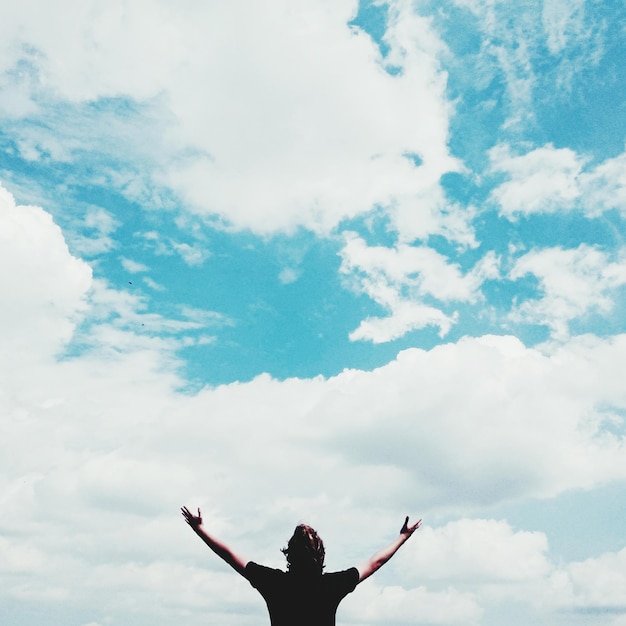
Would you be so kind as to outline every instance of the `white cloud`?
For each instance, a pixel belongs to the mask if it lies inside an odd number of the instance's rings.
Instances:
[[[193,322],[203,327],[213,327],[232,323],[232,322],[219,313],[214,311],[186,306],[182,306],[180,310],[183,317],[191,322]]]
[[[161,2],[139,2],[128,5],[119,0],[104,6],[92,1],[77,4],[68,0],[54,8],[34,2],[28,2],[11,7],[3,7],[1,32],[3,45],[0,68],[6,71],[27,54],[31,63],[37,65],[38,88],[52,88],[70,100],[91,100],[101,96],[115,96],[125,93],[140,98],[153,96],[178,68],[185,44],[180,26],[184,23],[178,11],[172,12]],[[61,25],[65,25],[64,37],[57,37]],[[74,19],[68,24],[64,18],[70,12]]]
[[[128,405],[109,427],[149,419],[157,406],[177,406],[175,422],[165,423],[152,433],[148,460],[167,448],[167,458],[186,467],[214,472],[218,482],[209,488],[193,481],[187,489],[199,493],[210,488],[210,497],[225,506],[240,506],[247,493],[254,503],[261,493],[306,494],[329,493],[331,505],[350,483],[352,497],[359,501],[385,482],[384,466],[397,467],[419,485],[415,490],[423,501],[488,502],[531,494],[547,494],[625,475],[621,439],[603,432],[601,414],[592,422],[596,402],[624,406],[623,390],[615,373],[621,371],[621,345],[599,345],[594,361],[565,352],[548,359],[511,341],[495,340],[491,343],[470,341],[425,353],[418,351],[404,352],[399,360],[373,373],[349,372],[331,380],[277,382],[264,376],[246,385],[223,386],[188,399],[167,397],[167,390],[155,394],[136,418],[127,419],[140,397],[133,400],[134,377],[123,383],[140,354],[117,358],[115,381],[127,390],[115,395]],[[248,478],[240,485],[239,471],[229,476],[233,464]],[[318,469],[313,478],[306,468],[312,463]],[[241,492],[228,495],[234,480]],[[573,387],[578,391],[574,402],[567,397]],[[236,434],[245,430],[249,436],[242,442]],[[202,428],[203,416],[211,416],[210,423]],[[524,398],[512,406],[508,397]],[[194,442],[187,441],[187,432],[194,432]],[[131,429],[124,439],[139,435]],[[287,477],[282,470],[291,467]],[[161,480],[155,473],[155,486]]]
[[[293,283],[297,281],[299,277],[299,273],[296,269],[290,268],[285,268],[280,271],[278,278],[280,282],[285,285]]]
[[[482,2],[474,0],[454,0],[455,5],[468,9],[477,18],[482,37],[479,65],[489,69],[495,78],[503,81],[506,88],[505,111],[507,118],[504,124],[505,128],[522,124],[533,118],[533,98],[536,80],[533,55],[539,32],[535,7],[525,10],[528,5],[522,5],[503,2]]]
[[[456,301],[475,302],[479,297],[478,289],[485,278],[495,278],[497,274],[497,261],[491,253],[469,273],[463,276],[458,265],[450,263],[445,256],[426,246],[411,246],[400,244],[393,249],[380,246],[369,247],[361,237],[348,235],[342,254],[343,263],[342,270],[346,273],[358,271],[370,276],[375,280],[379,277],[390,285],[414,287],[419,295],[429,295],[442,302]]]
[[[181,165],[168,179],[200,212],[216,212],[236,224],[262,232],[293,228],[299,224],[325,232],[343,219],[367,212],[377,205],[389,207],[407,237],[414,238],[439,227],[435,216],[440,212],[439,176],[446,171],[458,168],[447,152],[447,110],[444,93],[445,77],[441,74],[433,50],[421,51],[419,35],[428,34],[428,24],[405,11],[403,17],[412,24],[401,35],[406,62],[402,76],[391,76],[381,69],[377,48],[367,36],[344,26],[356,4],[344,3],[329,11],[329,5],[310,3],[288,13],[278,10],[259,41],[257,26],[265,17],[256,14],[241,27],[254,61],[242,55],[240,45],[231,54],[237,79],[214,90],[209,112],[199,99],[185,104],[188,133],[194,126],[194,141],[202,140],[208,156]],[[403,156],[406,152],[418,153],[425,164],[420,168]],[[232,44],[216,34],[221,47],[231,48]],[[281,92],[267,90],[273,83],[283,85]],[[232,115],[232,101],[239,103],[236,117]],[[417,118],[425,123],[402,123]]]
[[[511,315],[515,321],[526,323],[546,324],[555,338],[564,339],[569,335],[569,322],[593,312],[607,313],[612,309],[617,289],[626,284],[626,255],[623,251],[616,261],[611,261],[607,254],[587,245],[581,245],[575,249],[550,248],[527,253],[518,259],[510,273],[510,277],[514,280],[530,274],[538,279],[541,292],[540,298],[523,301],[515,307]]]
[[[490,151],[491,171],[504,174],[508,178],[493,190],[490,197],[499,205],[501,213],[511,220],[520,215],[561,212],[576,209],[592,219],[607,211],[614,209],[626,214],[626,153],[622,154],[586,169],[586,159],[567,148],[556,149],[549,144],[520,155],[512,155],[510,146],[501,143]]]
[[[608,553],[580,562],[572,563],[565,567],[554,579],[554,584],[562,593],[562,601],[565,606],[587,607],[599,610],[606,608],[612,608],[626,614],[626,547],[618,553]]]
[[[176,355],[181,346],[215,341],[208,330],[230,322],[217,312],[182,307],[174,319],[151,312],[146,296],[92,278],[89,266],[69,252],[62,232],[43,209],[19,205],[0,187],[0,601],[59,610],[72,623],[153,625],[214,623],[251,626],[266,618],[262,601],[244,580],[237,579],[191,534],[178,515],[179,504],[201,505],[208,525],[247,556],[281,566],[280,549],[296,521],[321,523],[332,568],[349,566],[385,542],[407,510],[435,519],[484,514],[483,506],[626,480],[625,393],[626,336],[568,338],[568,323],[592,311],[608,311],[616,289],[626,282],[625,261],[589,247],[535,251],[518,258],[509,277],[537,276],[544,297],[518,306],[516,319],[548,324],[562,342],[531,350],[513,337],[468,338],[429,350],[407,350],[374,371],[347,370],[331,378],[274,380],[270,376],[183,393]],[[445,74],[437,62],[443,47],[430,22],[415,15],[411,2],[391,2],[387,61],[401,70],[393,77],[368,37],[345,27],[358,3],[344,0],[279,0],[269,10],[252,2],[188,3],[172,8],[163,1],[27,2],[2,4],[0,17],[0,106],[8,116],[39,115],[55,132],[23,127],[16,145],[23,158],[79,164],[83,148],[93,143],[110,155],[127,144],[129,162],[141,154],[143,170],[98,171],[94,176],[158,207],[167,204],[153,180],[176,186],[202,216],[211,214],[261,233],[304,226],[326,232],[346,218],[383,207],[397,232],[397,245],[386,249],[349,236],[342,254],[344,275],[390,314],[362,322],[351,338],[382,342],[429,324],[445,333],[456,320],[442,305],[479,302],[484,280],[499,278],[498,259],[490,253],[467,272],[433,249],[408,244],[437,233],[463,248],[477,245],[471,224],[476,212],[450,205],[438,182],[442,173],[462,168],[449,154]],[[567,616],[624,610],[625,550],[573,563],[552,563],[545,534],[512,527],[506,520],[461,519],[439,527],[426,525],[384,570],[345,601],[344,613],[354,623],[413,623],[460,624],[493,622],[493,607],[517,605]],[[591,166],[577,153],[546,146],[517,157],[502,143],[492,152],[493,170],[507,179],[493,195],[505,216],[577,208],[589,216],[626,207],[625,155]],[[492,31],[483,51],[498,58],[508,77],[511,100],[521,109],[530,103],[533,85],[530,32],[502,17],[515,3],[474,3]],[[565,51],[578,36],[580,3],[560,15],[554,0],[535,12],[555,55]],[[81,226],[90,237],[66,236],[75,254],[95,255],[112,250],[116,222],[95,206]],[[191,266],[207,258],[200,237],[185,244],[148,232],[157,253],[178,254]],[[135,125],[139,116],[98,111],[104,96],[128,106],[127,96],[149,101],[155,124]],[[85,351],[52,360],[73,337]],[[494,44],[500,35],[521,41],[515,52]],[[146,267],[126,257],[126,271],[145,271]],[[286,283],[298,276],[289,264],[279,278]],[[148,277],[141,279],[149,288],[162,288]]]
[[[125,352],[133,351],[156,369],[176,366],[175,350],[188,341],[204,343],[215,340],[205,336],[193,339],[198,333],[230,322],[218,313],[193,309],[181,309],[179,318],[169,318],[148,311],[148,301],[140,294],[114,289],[101,279],[93,280],[91,269],[85,262],[71,255],[61,230],[53,221],[51,216],[40,207],[16,205],[11,194],[0,185],[0,264],[4,269],[0,274],[0,288],[2,303],[0,310],[0,344],[3,352],[13,360],[0,360],[0,369],[11,381],[22,375],[20,365],[53,358],[61,355],[72,338],[82,345],[114,359]],[[101,231],[102,219],[97,219]],[[111,223],[105,218],[104,225]]]
[[[377,343],[393,340],[414,329],[432,325],[438,326],[442,337],[448,332],[455,319],[436,307],[425,303],[425,298],[431,298],[444,304],[452,302],[475,302],[481,298],[480,287],[485,280],[499,277],[498,261],[493,253],[489,253],[466,274],[462,274],[460,266],[450,263],[446,257],[431,248],[399,244],[394,248],[367,245],[364,240],[354,234],[348,234],[341,254],[342,258],[341,272],[352,280],[355,288],[391,312],[387,318],[367,318],[350,336],[351,340],[368,339]]]
[[[388,317],[369,317],[362,321],[356,329],[350,333],[349,337],[351,341],[367,340],[376,343],[385,343],[399,338],[411,331],[429,326],[435,326],[439,328],[439,336],[444,337],[449,331],[456,319],[445,314],[437,308],[414,302],[403,301],[390,291],[385,294],[385,305],[389,307],[391,311]]]
[[[159,233],[155,231],[148,231],[138,235],[146,242],[146,246],[152,249],[156,255],[166,256],[179,255],[183,262],[190,267],[194,267],[201,266],[211,253],[206,247],[206,245],[201,239],[193,243],[180,242],[170,237],[163,236]]]
[[[464,518],[437,528],[423,527],[394,559],[394,566],[407,586],[417,581],[433,590],[441,587],[472,595],[477,606],[487,613],[489,609],[499,605],[509,605],[513,602],[527,604],[553,623],[562,623],[558,616],[563,613],[572,617],[577,614],[605,616],[604,620],[596,623],[607,623],[612,613],[626,612],[625,567],[626,549],[577,562],[556,563],[551,559],[546,536],[540,532],[515,531],[507,522],[488,519],[472,519]]]
[[[179,307],[178,315],[169,317],[150,311],[148,298],[131,290],[127,291],[115,289],[104,281],[99,279],[94,281],[88,297],[89,307],[88,323],[77,335],[77,339],[82,346],[111,355],[137,350],[151,353],[157,359],[163,358],[169,367],[179,362],[174,353],[181,347],[207,342],[207,338],[197,334],[208,328],[216,329],[233,322],[218,312],[183,306]]]
[[[185,263],[191,267],[199,266],[204,262],[209,255],[209,253],[201,244],[192,245],[184,242],[182,243],[172,242],[172,247],[181,257]]]
[[[569,93],[574,82],[587,75],[585,70],[596,67],[605,54],[604,39],[607,28],[606,16],[597,11],[588,11],[584,0],[529,0],[523,3],[517,3],[498,0],[487,2],[479,0],[453,0],[453,4],[471,12],[476,19],[481,40],[480,49],[466,69],[472,71],[473,84],[497,81],[498,85],[503,84],[506,90],[504,96],[499,100],[505,119],[503,130],[519,130],[532,125],[535,119],[535,102],[543,100],[545,86],[554,91],[557,99],[560,93]],[[551,55],[549,67],[546,67],[546,48]],[[458,27],[464,26],[464,21],[459,20]]]
[[[552,573],[553,567],[548,558],[548,543],[545,534],[537,532],[514,531],[507,522],[487,519],[462,519],[438,528],[425,527],[420,530],[417,540],[408,545],[406,552],[401,554],[401,566],[405,576],[416,577],[416,571],[423,580],[454,582],[464,585],[471,580],[473,585],[491,583],[508,584],[512,582],[532,581],[543,578]]]
[[[346,612],[351,621],[364,624],[370,623],[379,624],[395,623],[400,624],[436,624],[473,626],[480,623],[483,612],[477,599],[471,594],[449,589],[445,591],[429,591],[425,586],[408,589],[401,586],[376,587],[374,583],[367,582],[344,601],[340,610]]]
[[[553,55],[559,54],[567,47],[569,38],[579,36],[584,30],[584,16],[585,0],[545,0],[543,4],[542,15],[543,24],[547,35],[547,44],[550,51]]]
[[[164,2],[145,0],[128,5],[120,0],[101,6],[93,2],[58,4],[53,8],[3,7],[0,31],[4,44],[3,68],[9,72],[25,53],[22,44],[39,52],[28,57],[41,78],[34,88],[46,117],[45,99],[83,103],[106,97],[127,97],[168,108],[169,116],[162,112],[148,125],[126,124],[129,137],[126,148],[116,152],[140,156],[149,164],[154,182],[172,187],[200,214],[217,216],[236,226],[266,233],[303,226],[325,233],[344,220],[384,206],[404,240],[411,240],[437,233],[469,240],[467,222],[449,208],[438,182],[442,174],[462,168],[448,152],[448,120],[451,109],[445,98],[446,77],[437,60],[444,49],[429,20],[419,17],[408,3],[395,3],[385,39],[391,48],[389,59],[403,70],[394,76],[386,72],[378,48],[364,32],[346,26],[357,10],[356,2],[281,0],[271,10],[241,0],[224,4],[189,5],[174,11]],[[90,110],[91,122],[71,131],[65,115],[45,148],[42,129],[29,135],[29,150],[73,160],[80,151],[80,133],[99,138],[106,151],[113,141],[123,146],[124,116]],[[144,194],[142,176],[133,171],[127,192]],[[69,145],[58,145],[60,128],[67,129]],[[97,130],[100,112],[106,133]],[[70,12],[74,16],[70,25],[61,17]],[[417,154],[423,165],[417,166],[409,154]],[[52,35],[63,27],[63,39]]]
[[[128,272],[132,274],[145,272],[149,270],[148,266],[144,264],[128,258],[122,257],[120,261],[121,261],[122,267]]]
[[[151,289],[155,291],[165,291],[166,289],[164,286],[158,283],[149,277],[143,277],[143,282]]]
[[[626,153],[622,153],[616,157],[602,162],[591,171],[583,173],[581,177],[581,186],[584,191],[584,212],[593,218],[604,212],[612,209],[617,209],[626,216]]]
[[[85,296],[91,284],[91,269],[86,263],[71,256],[60,229],[53,221],[50,215],[38,207],[16,205],[13,196],[0,184],[0,267],[4,268],[0,274],[0,291],[3,301],[0,311],[0,326],[4,331],[0,336],[1,350],[16,357],[28,353],[51,356],[69,340],[86,307]]]
[[[90,277],[89,268],[69,254],[60,231],[42,209],[15,206],[9,194],[3,192],[3,267],[19,267],[20,280],[3,278],[3,302],[22,302],[30,315],[15,315],[0,327],[1,344],[21,336],[20,352],[0,350],[0,552],[0,596],[20,602],[62,604],[67,612],[102,606],[102,613],[89,619],[120,621],[131,611],[139,624],[154,622],[153,608],[165,624],[186,610],[191,625],[229,612],[251,622],[265,609],[243,580],[238,587],[177,517],[179,505],[202,506],[209,525],[251,558],[280,564],[279,548],[291,526],[303,516],[337,530],[330,533],[331,567],[348,567],[397,523],[397,511],[459,512],[515,498],[545,496],[626,478],[624,439],[618,419],[626,404],[622,373],[626,367],[626,337],[604,340],[582,337],[541,353],[507,337],[470,338],[430,350],[408,350],[375,371],[348,370],[332,378],[273,380],[269,376],[183,394],[172,355],[177,342],[144,334],[132,326],[135,320],[152,320],[136,294],[115,291]],[[431,574],[405,584],[394,564],[345,610],[356,621],[381,621],[391,610],[398,624],[414,615],[439,623],[462,623],[461,614],[479,622],[482,611],[505,598],[521,601],[529,589],[552,588],[542,605],[577,608],[620,601],[622,553],[564,569],[564,584],[549,567],[543,535],[512,530],[504,521],[462,520],[437,529],[423,528],[423,541],[405,549]],[[92,349],[57,363],[42,357],[68,339],[77,310],[92,321],[81,337]],[[224,322],[214,312],[181,310],[181,321],[153,318],[161,331],[182,332]],[[389,275],[406,276],[413,257],[402,266],[381,264]],[[51,318],[46,305],[51,296],[64,303]],[[591,572],[606,585],[591,585],[580,587]],[[55,324],[39,333],[40,316]],[[29,367],[16,366],[16,356],[27,360]],[[160,599],[145,609],[145,597]]]
[[[499,204],[502,214],[510,218],[518,214],[528,214],[540,212],[553,212],[570,208],[580,195],[578,181],[584,162],[570,149],[556,149],[550,145],[539,148],[520,156],[513,156],[508,145],[500,145],[489,151],[492,171],[505,173],[509,179],[494,189],[490,197]]]
[[[84,218],[72,220],[72,231],[66,234],[73,253],[88,257],[96,257],[111,251],[117,246],[117,242],[113,239],[112,235],[118,228],[120,224],[109,212],[99,206],[87,205],[84,209]],[[83,208],[79,203],[79,207]]]

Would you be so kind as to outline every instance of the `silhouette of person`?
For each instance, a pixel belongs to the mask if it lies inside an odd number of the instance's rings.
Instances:
[[[325,552],[323,541],[312,527],[302,524],[298,525],[283,552],[287,560],[287,571],[269,568],[243,558],[209,533],[203,526],[200,508],[195,516],[185,506],[180,509],[186,521],[208,547],[245,578],[257,589],[266,602],[270,617],[271,626],[334,626],[336,610],[341,600],[361,582],[370,576],[390,559],[421,525],[421,520],[410,526],[408,515],[397,538],[388,545],[357,566],[346,570],[330,573],[323,573]]]

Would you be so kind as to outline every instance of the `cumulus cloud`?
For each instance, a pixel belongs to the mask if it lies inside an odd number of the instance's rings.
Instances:
[[[137,284],[131,293],[92,276],[89,266],[71,253],[93,256],[112,250],[116,221],[98,206],[87,212],[82,238],[64,234],[42,208],[19,205],[0,187],[0,483],[0,601],[70,614],[76,623],[190,624],[254,624],[264,617],[263,603],[245,581],[233,578],[204,549],[178,516],[179,505],[201,506],[208,525],[249,557],[280,567],[280,548],[294,523],[311,521],[328,541],[330,568],[348,567],[379,547],[407,510],[453,522],[425,527],[383,573],[346,601],[345,614],[353,622],[478,624],[492,607],[514,602],[542,610],[617,615],[625,605],[624,550],[574,563],[553,563],[545,534],[512,527],[507,521],[467,517],[511,500],[547,498],[571,490],[625,480],[626,337],[568,337],[569,322],[594,311],[607,311],[626,278],[623,259],[588,246],[538,250],[519,256],[508,277],[514,281],[531,274],[539,280],[541,298],[517,305],[515,320],[546,324],[561,341],[532,349],[507,336],[470,337],[428,350],[408,349],[373,371],[348,369],[335,376],[277,380],[268,375],[190,392],[180,374],[179,348],[217,340],[208,331],[232,323],[218,312],[182,307],[173,318],[154,313]],[[348,234],[341,256],[343,277],[389,314],[365,320],[350,337],[381,343],[430,324],[445,334],[456,320],[449,306],[479,302],[485,281],[500,277],[499,259],[489,252],[469,270],[425,245],[430,235],[440,235],[463,250],[477,245],[472,224],[476,211],[451,204],[440,186],[441,175],[463,167],[449,152],[446,76],[437,59],[446,52],[430,21],[417,15],[411,2],[390,2],[386,57],[364,32],[346,25],[358,8],[354,0],[279,0],[270,11],[251,2],[169,4],[155,0],[3,4],[0,10],[0,108],[11,125],[17,153],[32,163],[63,162],[79,168],[93,141],[134,168],[104,166],[89,177],[157,207],[168,206],[170,186],[203,218],[265,234],[304,227],[326,234],[351,218],[381,211],[396,243],[385,249]],[[501,143],[491,152],[492,173],[505,179],[491,197],[506,217],[581,207],[587,217],[624,207],[624,155],[592,165],[576,152],[547,145],[519,156]],[[497,59],[508,81],[512,120],[531,102],[533,81],[528,21],[499,19],[518,5],[458,0],[484,18],[488,39],[480,52]],[[556,55],[579,39],[580,4],[560,18],[555,0],[531,16]],[[208,258],[201,237],[184,243],[154,231],[141,235],[156,254],[179,255],[191,267]],[[297,278],[301,266],[291,260],[278,277],[285,285]],[[125,271],[146,271],[135,259],[123,258]],[[142,282],[157,291],[161,286],[145,276]],[[498,36],[521,45],[500,46]]]
[[[559,592],[558,600],[563,606],[590,609],[599,612],[603,610],[612,609],[616,612],[626,614],[626,548],[616,553],[608,553],[580,562],[571,563],[553,577],[552,583]]]
[[[0,291],[3,295],[3,304],[0,310],[0,325],[4,331],[1,336],[0,343],[3,352],[17,356],[27,353],[51,356],[69,340],[86,307],[86,294],[91,285],[92,277],[91,269],[87,264],[71,255],[60,228],[54,223],[50,215],[38,207],[16,205],[14,198],[4,187],[0,186],[0,266],[4,269],[0,274]]]
[[[499,206],[501,214],[510,219],[523,215],[569,211],[575,209],[592,218],[612,209],[616,209],[623,213],[626,211],[626,157],[624,153],[604,161],[592,167],[587,167],[587,160],[568,148],[556,148],[549,144],[520,155],[514,155],[507,144],[500,144],[490,151],[491,172],[504,174],[508,178],[491,192],[491,199]]]
[[[612,309],[618,288],[626,284],[626,256],[623,251],[617,255],[617,260],[611,261],[609,255],[593,247],[581,245],[575,249],[551,248],[530,252],[518,258],[509,276],[514,280],[530,274],[538,279],[541,292],[540,298],[525,301],[516,306],[511,315],[515,321],[526,323],[535,323],[547,325],[555,338],[564,339],[569,335],[569,323],[593,312],[607,313]]]
[[[163,623],[186,611],[189,624],[239,611],[250,622],[264,610],[243,580],[239,587],[204,556],[176,513],[179,505],[202,506],[210,526],[252,558],[280,565],[276,528],[288,528],[306,514],[315,525],[345,520],[344,528],[329,537],[337,567],[348,566],[370,538],[353,532],[355,518],[377,538],[396,526],[398,509],[444,510],[453,501],[457,512],[518,497],[547,495],[626,477],[623,435],[604,427],[626,403],[621,373],[626,366],[626,343],[622,336],[605,341],[580,338],[545,355],[505,336],[469,339],[429,350],[410,350],[374,372],[348,370],[332,378],[274,380],[265,374],[246,384],[236,383],[182,394],[171,347],[164,339],[145,337],[130,325],[142,305],[136,295],[115,291],[95,280],[89,293],[92,349],[54,364],[48,361],[31,368],[15,368],[12,351],[0,351],[3,376],[0,396],[1,506],[2,553],[2,598],[49,603],[78,611],[94,602],[101,612],[90,619],[105,622],[122,612],[136,614],[148,597]],[[347,610],[352,619],[380,621],[391,610],[399,623],[410,618],[419,604],[421,619],[437,623],[479,622],[486,599],[454,582],[444,564],[456,558],[462,570],[476,557],[475,569],[487,583],[498,577],[521,583],[545,570],[545,543],[540,535],[511,530],[505,523],[475,521],[424,531],[428,542],[414,553],[425,564],[442,557],[428,584],[416,581],[406,588],[393,578]],[[41,265],[32,261],[34,235],[46,244],[37,253],[53,272],[24,293],[21,281],[4,279],[5,301],[20,301],[34,311],[46,310],[49,293],[67,297],[55,320],[54,344],[66,339],[91,281],[89,268],[69,254],[60,231],[41,209],[16,207],[5,192],[3,214],[13,234],[1,248],[6,268],[22,263],[21,280],[37,280]],[[3,343],[16,334],[24,337],[38,327],[38,316],[15,315],[0,330]],[[208,311],[182,311],[189,323],[206,325],[214,318]],[[467,542],[470,537],[486,546],[481,558]],[[513,572],[503,554],[516,558],[521,566]],[[42,344],[24,342],[24,348],[39,354]],[[400,278],[412,267],[409,249],[407,265],[398,270]]]
[[[626,215],[626,152],[615,157],[604,161],[588,172],[583,173],[581,177],[581,186],[584,191],[585,213],[592,217],[600,215],[604,211],[615,209],[619,210],[622,215]]]
[[[196,141],[203,140],[207,156],[180,163],[168,178],[171,185],[180,190],[197,211],[219,214],[238,226],[248,226],[257,231],[290,230],[299,224],[326,232],[344,219],[366,212],[377,206],[392,207],[395,222],[409,238],[423,235],[425,222],[440,228],[430,213],[440,213],[439,177],[445,172],[458,167],[448,155],[444,79],[432,50],[421,50],[422,39],[433,40],[426,21],[414,19],[414,28],[402,32],[406,61],[402,75],[392,76],[383,70],[377,48],[365,33],[345,27],[356,5],[344,2],[329,12],[328,7],[309,3],[293,13],[279,12],[260,41],[257,19],[243,25],[247,46],[255,49],[253,65],[237,51],[233,52],[238,80],[214,91],[210,108],[186,105],[188,129],[194,123]],[[234,118],[230,101],[257,103],[253,106],[240,105]],[[403,156],[407,152],[420,155],[422,166]],[[403,121],[417,117],[425,123],[411,123],[409,135]],[[266,86],[277,82],[285,87],[281,92],[269,91]],[[231,47],[230,39],[219,46]]]
[[[547,538],[543,533],[514,530],[507,522],[499,520],[465,518],[437,527],[424,527],[397,557],[396,567],[403,578],[409,585],[418,579],[430,589],[453,588],[459,593],[470,594],[476,604],[485,612],[497,605],[526,602],[537,612],[537,616],[549,617],[551,623],[565,623],[578,613],[584,615],[608,616],[626,612],[624,589],[624,561],[626,550],[608,553],[582,561],[567,563],[556,563],[551,557]]]
[[[366,340],[376,343],[385,343],[400,338],[410,331],[424,328],[428,326],[434,326],[439,328],[439,336],[444,337],[449,331],[455,321],[455,317],[447,315],[435,307],[413,302],[404,301],[391,291],[385,297],[385,305],[392,311],[388,317],[368,317],[360,323],[358,327],[350,333],[349,338],[353,341]]]
[[[443,174],[461,168],[447,148],[449,108],[445,92],[446,77],[437,60],[443,49],[428,20],[418,16],[408,4],[396,3],[386,37],[390,49],[389,60],[403,71],[389,74],[378,49],[367,34],[347,25],[357,10],[356,2],[279,2],[270,13],[248,1],[218,5],[194,5],[175,12],[157,0],[145,0],[129,6],[121,2],[109,3],[105,9],[93,3],[59,5],[43,15],[19,7],[3,9],[4,70],[10,72],[29,49],[38,51],[29,61],[41,77],[37,92],[45,119],[47,93],[60,102],[84,103],[107,97],[126,97],[141,102],[160,97],[160,105],[170,112],[158,121],[165,130],[157,151],[141,152],[151,165],[152,182],[173,188],[195,212],[216,216],[236,226],[266,233],[303,226],[322,232],[333,228],[344,219],[363,214],[378,206],[387,208],[396,229],[407,239],[459,230],[458,219],[450,217],[438,182]],[[74,15],[70,26],[63,21],[64,38],[54,37],[55,25],[68,12]],[[127,148],[135,155],[140,144],[135,125]],[[153,145],[155,124],[143,130]],[[93,133],[94,125],[82,126]]]
[[[471,594],[449,589],[445,591],[430,591],[424,587],[406,589],[401,586],[388,586],[381,588],[372,584],[364,583],[368,590],[360,589],[347,599],[342,606],[350,619],[360,623],[386,624],[391,621],[400,624],[444,624],[448,625],[461,624],[468,626],[479,625],[483,612],[477,599]]]
[[[451,302],[475,302],[481,298],[480,287],[485,280],[497,278],[499,274],[498,261],[494,253],[489,253],[464,275],[457,264],[453,264],[443,255],[428,247],[399,244],[394,248],[379,246],[368,246],[363,239],[353,234],[347,234],[345,245],[341,252],[342,259],[341,272],[351,280],[354,288],[367,295],[390,312],[387,318],[368,318],[349,336],[353,340],[367,339],[377,343],[393,340],[412,330],[432,325],[439,327],[440,335],[445,337],[456,317],[448,315],[439,308],[425,301],[430,298],[442,306]]]
[[[423,579],[461,582],[471,580],[475,583],[506,583],[542,579],[552,572],[553,567],[548,558],[548,543],[545,534],[537,532],[514,531],[506,521],[483,519],[461,519],[439,528],[425,527],[420,531],[419,540],[409,546],[408,555],[402,555],[403,572],[409,577],[409,567],[418,572]]]
[[[550,145],[539,148],[521,156],[512,156],[509,146],[501,145],[490,150],[491,169],[496,172],[504,172],[510,179],[499,185],[492,193],[492,199],[498,203],[503,214],[509,217],[519,214],[529,214],[539,212],[552,212],[570,208],[580,194],[577,179],[584,164],[571,149],[556,149]]]

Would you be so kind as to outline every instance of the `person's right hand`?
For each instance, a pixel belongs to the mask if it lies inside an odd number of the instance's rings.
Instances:
[[[408,538],[420,527],[422,520],[418,520],[415,524],[409,526],[408,521],[409,523],[409,517],[407,516],[403,525],[401,529],[400,534]]]
[[[196,531],[202,524],[202,519],[201,512],[199,508],[197,510],[197,516],[191,513],[184,505],[181,509],[182,514],[188,524]]]

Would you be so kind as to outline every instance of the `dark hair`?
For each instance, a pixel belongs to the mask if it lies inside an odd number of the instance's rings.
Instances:
[[[304,524],[300,524],[295,529],[293,534],[288,543],[287,547],[280,550],[284,553],[287,560],[287,567],[290,572],[301,574],[321,574],[324,566],[325,551],[323,541],[312,527]]]

